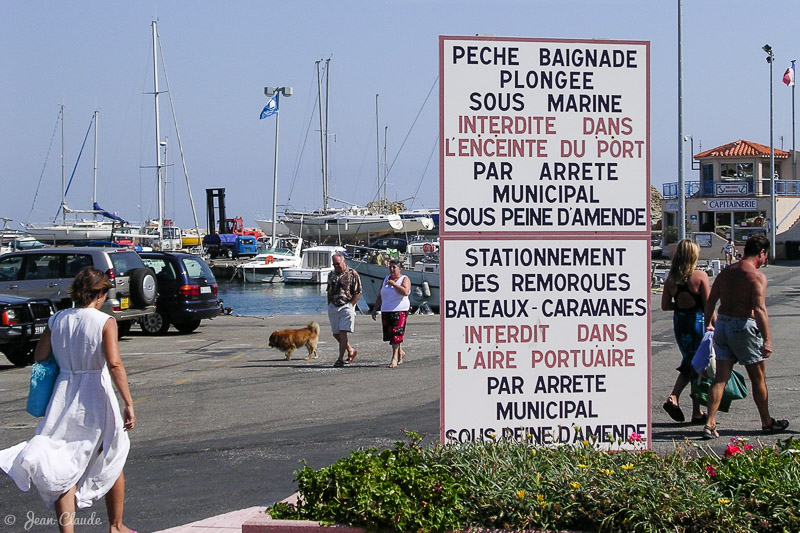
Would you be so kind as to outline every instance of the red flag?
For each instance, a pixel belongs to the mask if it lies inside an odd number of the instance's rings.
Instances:
[[[786,70],[782,79],[783,83],[790,87],[795,86],[795,80],[794,63]]]

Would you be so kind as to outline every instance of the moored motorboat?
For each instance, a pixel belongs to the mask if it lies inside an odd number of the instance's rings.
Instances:
[[[301,254],[302,240],[298,239],[283,238],[278,240],[275,247],[267,249],[257,255],[251,260],[240,264],[237,269],[237,275],[247,283],[283,283],[283,269],[300,266],[302,262]]]
[[[283,269],[283,282],[288,283],[317,284],[326,284],[328,280],[329,274],[333,271],[332,258],[335,253],[345,253],[345,248],[338,246],[318,246],[308,248],[302,251],[302,264],[298,267],[287,268]]]

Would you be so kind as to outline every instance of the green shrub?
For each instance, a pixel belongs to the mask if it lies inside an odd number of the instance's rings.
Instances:
[[[275,518],[312,520],[365,527],[370,530],[443,531],[472,528],[661,532],[668,531],[715,532],[800,531],[800,441],[787,440],[775,446],[752,445],[740,438],[732,439],[722,458],[708,448],[686,443],[677,446],[672,453],[661,455],[647,451],[600,451],[587,441],[578,446],[542,447],[506,440],[420,447],[418,434],[410,433],[410,443],[397,442],[392,450],[360,450],[330,466],[316,471],[306,467],[296,473],[300,496],[299,505],[276,504],[267,511]]]

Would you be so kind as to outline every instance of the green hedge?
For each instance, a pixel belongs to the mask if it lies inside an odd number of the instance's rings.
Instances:
[[[327,467],[316,470],[306,467],[295,473],[300,497],[298,505],[278,503],[267,510],[273,518],[312,520],[328,524],[360,526],[370,530],[416,531],[448,531],[471,528],[575,530],[586,531],[800,532],[800,441],[789,439],[771,447],[737,438],[732,439],[722,457],[710,449],[686,442],[667,455],[646,451],[600,451],[586,441],[582,445],[545,448],[508,440],[422,447],[420,436],[412,432],[408,442],[397,442],[392,450],[361,449]]]

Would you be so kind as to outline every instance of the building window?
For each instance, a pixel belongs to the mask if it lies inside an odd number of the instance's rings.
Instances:
[[[754,163],[743,163],[720,163],[720,171],[721,179],[727,181],[752,179],[754,174]]]
[[[761,173],[762,177],[762,180],[769,180],[770,176],[770,171],[769,173],[770,167],[769,162],[763,162],[762,165],[762,169]],[[775,175],[776,179],[780,179],[780,166],[776,160],[775,165]]]
[[[713,169],[714,167],[713,163],[706,163],[702,165],[702,181],[713,181],[714,175]]]
[[[758,233],[766,234],[766,217],[764,211],[755,211],[749,212],[736,211],[732,212],[718,212],[714,213],[714,231],[720,236],[724,238],[733,237],[735,242],[745,242],[750,235]]]

